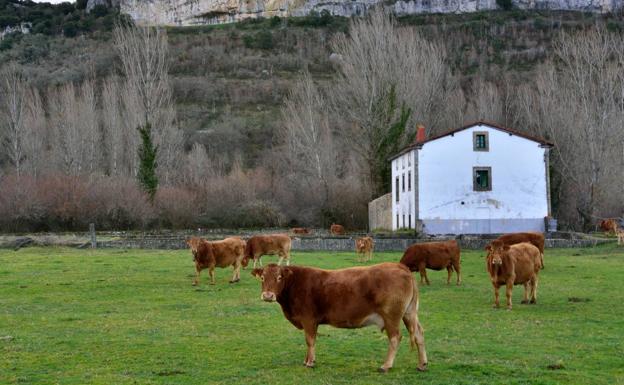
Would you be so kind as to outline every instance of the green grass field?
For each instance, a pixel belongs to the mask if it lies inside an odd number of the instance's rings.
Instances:
[[[265,303],[260,300],[260,283],[244,270],[240,284],[227,284],[232,270],[217,270],[217,286],[209,286],[207,272],[203,272],[201,287],[191,287],[193,265],[189,251],[102,250],[92,251],[57,248],[29,248],[16,251],[0,250],[0,384],[445,384],[624,384],[624,253],[613,245],[592,249],[547,250],[536,305],[521,305],[522,286],[514,288],[514,310],[492,309],[493,292],[484,266],[483,251],[464,252],[462,259],[464,282],[461,287],[445,285],[446,272],[428,272],[433,285],[421,288],[420,320],[424,327],[430,369],[424,373],[416,372],[417,354],[409,349],[408,338],[403,339],[393,369],[385,375],[376,372],[386,355],[387,337],[374,327],[350,330],[320,326],[317,344],[317,368],[304,369],[305,341],[302,333],[285,320],[277,303]],[[293,263],[330,268],[357,265],[354,253],[293,253]],[[399,260],[400,253],[375,254],[375,262]],[[277,260],[272,257],[264,257],[264,263]]]

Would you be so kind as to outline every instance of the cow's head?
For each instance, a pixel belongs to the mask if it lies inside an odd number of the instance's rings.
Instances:
[[[261,299],[268,302],[276,301],[278,297],[284,288],[288,280],[293,273],[289,267],[284,267],[274,264],[270,264],[262,268],[257,268],[252,271],[252,275],[260,279],[262,283],[262,290]]]
[[[189,247],[194,257],[196,256],[197,252],[198,249],[203,240],[201,238],[197,237],[192,237],[186,241],[187,246]]]
[[[493,265],[498,266],[502,265],[502,260],[503,254],[509,251],[509,246],[498,240],[495,240],[486,246],[486,249],[488,252],[487,258],[489,263]]]

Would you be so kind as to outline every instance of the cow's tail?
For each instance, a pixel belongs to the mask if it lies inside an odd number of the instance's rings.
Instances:
[[[409,332],[410,344],[412,350],[417,347],[416,332],[416,328],[422,328],[418,321],[419,299],[419,294],[417,281],[413,278],[413,285],[412,296],[409,304],[406,310],[404,317],[404,321],[407,327]]]
[[[247,266],[250,258],[253,259],[253,246],[252,244],[251,239],[246,242],[243,259],[242,260],[242,264],[245,268]]]

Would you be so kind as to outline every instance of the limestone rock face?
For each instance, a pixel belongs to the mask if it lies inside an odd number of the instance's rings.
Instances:
[[[496,0],[88,0],[88,7],[92,8],[96,4],[116,2],[122,12],[129,14],[138,24],[178,26],[226,23],[243,20],[248,18],[280,16],[304,16],[314,12],[328,11],[331,15],[344,16],[362,15],[371,7],[379,3],[399,15],[431,13],[465,13],[497,9]],[[611,12],[624,8],[624,0],[512,0],[515,6],[521,9],[573,10],[602,13]]]

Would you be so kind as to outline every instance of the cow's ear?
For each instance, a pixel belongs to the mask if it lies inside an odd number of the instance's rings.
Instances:
[[[281,269],[281,273],[284,278],[286,278],[290,277],[293,273],[293,271],[288,267],[284,267]]]
[[[259,278],[262,274],[263,273],[263,269],[261,268],[256,268],[251,271],[251,275]]]

